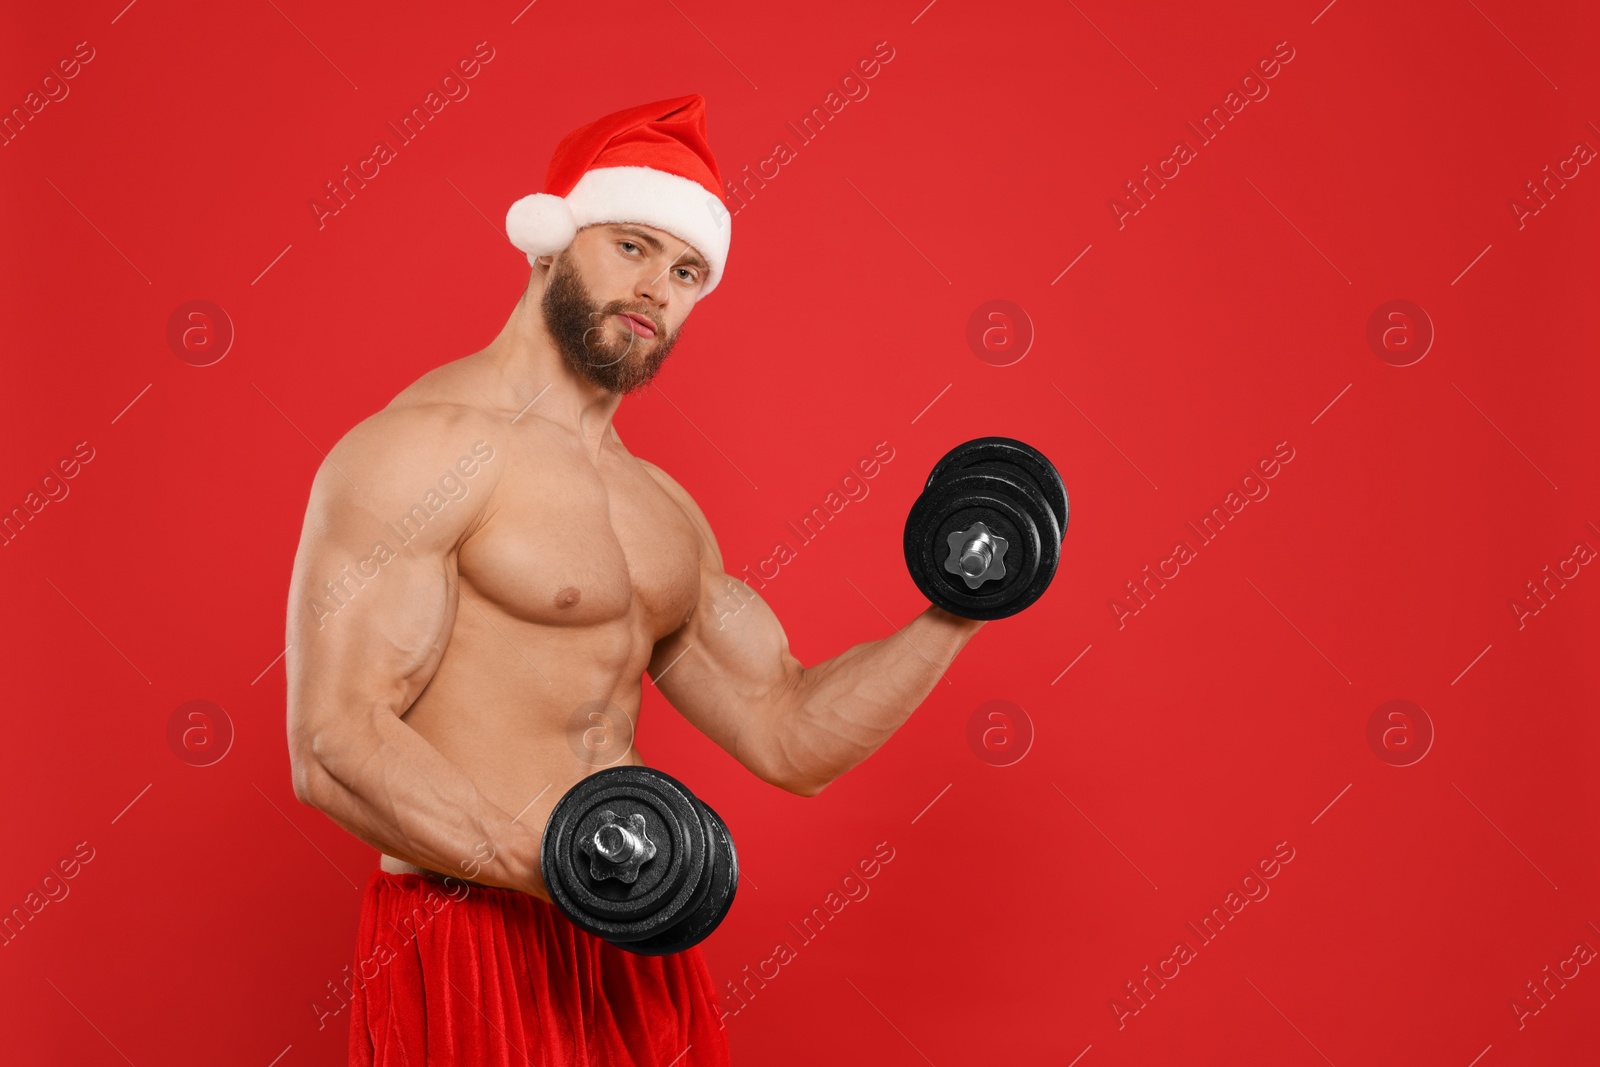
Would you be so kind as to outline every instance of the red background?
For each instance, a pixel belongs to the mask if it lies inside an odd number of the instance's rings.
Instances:
[[[425,370],[483,347],[502,325],[528,274],[499,221],[513,199],[536,190],[558,137],[603,112],[691,91],[707,95],[712,142],[729,177],[788,139],[797,156],[739,212],[727,281],[696,313],[660,380],[618,413],[625,440],[689,487],[713,523],[731,567],[756,562],[880,440],[896,458],[763,592],[807,664],[888,633],[924,607],[901,560],[900,526],[931,462],[959,440],[999,432],[1035,443],[1063,470],[1074,508],[1057,582],[1030,612],[986,626],[911,721],[873,758],[809,802],[763,786],[676,717],[648,686],[640,747],[728,817],[750,880],[705,952],[719,985],[757,962],[881,840],[895,860],[728,1023],[737,1063],[1118,1064],[1562,1064],[1594,1061],[1600,974],[1587,965],[1520,1028],[1511,1000],[1582,942],[1600,949],[1593,656],[1600,583],[1587,566],[1520,628],[1509,601],[1581,542],[1600,548],[1592,409],[1598,177],[1588,165],[1520,228],[1509,202],[1581,142],[1598,147],[1594,12],[1552,3],[1043,5],[664,2],[406,5],[110,3],[10,10],[0,42],[0,104],[10,109],[84,39],[96,56],[0,155],[7,218],[1,303],[9,347],[0,504],[10,510],[81,440],[95,456],[4,550],[9,712],[0,791],[8,818],[0,908],[17,908],[79,841],[95,856],[0,953],[3,1058],[12,1063],[342,1063],[347,1015],[318,1032],[311,1004],[351,958],[359,892],[376,856],[291,794],[284,733],[283,631],[290,562],[319,453]],[[307,203],[482,40],[496,53],[457,101],[320,230]],[[1295,450],[1270,487],[1122,628],[1107,604],[1282,441]],[[1282,841],[1295,851],[1270,888],[1121,1028],[1110,1003]],[[238,335],[220,363],[189,366],[166,343],[168,316],[193,298],[221,305]],[[1423,307],[1438,336],[1420,363],[1393,367],[1367,345],[1368,317],[1394,298]],[[1015,766],[991,767],[966,741],[973,709],[1000,698],[1023,706],[1037,737]],[[168,717],[193,698],[222,706],[236,734],[220,763],[191,767],[167,745]],[[991,366],[965,340],[973,310],[995,298],[1022,306],[1037,336],[1019,363]],[[1366,740],[1373,710],[1395,698],[1420,705],[1437,735],[1420,763],[1390,766]],[[1211,145],[1188,130],[1283,40],[1295,55]],[[883,40],[895,55],[812,144],[788,130]],[[1199,154],[1120,230],[1108,202],[1182,138]]]

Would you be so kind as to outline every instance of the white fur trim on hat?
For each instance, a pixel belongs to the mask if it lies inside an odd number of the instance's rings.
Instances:
[[[528,255],[531,264],[538,256],[566,249],[581,227],[599,223],[638,223],[667,231],[690,245],[704,258],[710,270],[698,297],[708,295],[719,283],[725,270],[731,235],[731,217],[720,197],[691,179],[645,166],[602,167],[587,171],[565,198],[540,193],[525,197],[513,204],[507,215],[507,233],[513,244]]]

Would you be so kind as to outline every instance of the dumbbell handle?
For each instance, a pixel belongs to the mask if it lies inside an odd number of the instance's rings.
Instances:
[[[993,548],[987,531],[980,531],[977,535],[969,540],[962,548],[959,563],[961,571],[969,577],[977,577],[987,571],[993,556]]]
[[[589,840],[581,846],[590,856],[590,874],[597,880],[614,879],[630,884],[637,880],[641,868],[655,857],[657,849],[646,830],[646,823],[642,815],[633,814],[626,823],[618,822],[615,812],[607,810],[602,813],[603,822],[594,831]]]
[[[612,823],[602,826],[595,832],[593,840],[597,853],[610,863],[619,866],[626,864],[643,853],[645,846],[642,840],[621,825]]]
[[[944,564],[945,570],[961,578],[969,589],[976,589],[987,581],[1002,579],[1006,576],[1006,568],[1002,562],[1010,544],[980,521],[965,530],[953,531],[949,536],[950,553]]]

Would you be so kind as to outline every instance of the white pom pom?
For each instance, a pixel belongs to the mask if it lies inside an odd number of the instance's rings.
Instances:
[[[513,245],[527,254],[529,258],[556,253],[568,247],[576,236],[577,226],[566,201],[560,197],[543,193],[535,193],[517,200],[508,210],[506,218],[507,235]]]

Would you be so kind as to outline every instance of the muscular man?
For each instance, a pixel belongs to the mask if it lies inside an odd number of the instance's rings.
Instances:
[[[704,203],[722,185],[704,139],[703,99],[693,95],[609,115],[563,140],[543,193],[514,206],[507,227],[533,267],[524,292],[498,336],[483,350],[428,372],[340,440],[316,474],[294,565],[288,615],[288,730],[295,794],[383,853],[363,895],[349,1012],[352,1064],[724,1064],[728,1054],[716,994],[699,948],[657,958],[630,954],[573,926],[550,901],[540,869],[541,832],[555,802],[579,780],[610,762],[642,763],[631,743],[644,672],[684,717],[766,783],[809,797],[885,743],[981,624],[930,607],[900,631],[806,667],[791,654],[780,622],[752,589],[726,573],[717,541],[695,501],[668,473],[627,451],[611,421],[622,397],[656,375],[696,302],[721,279],[731,220]]]

